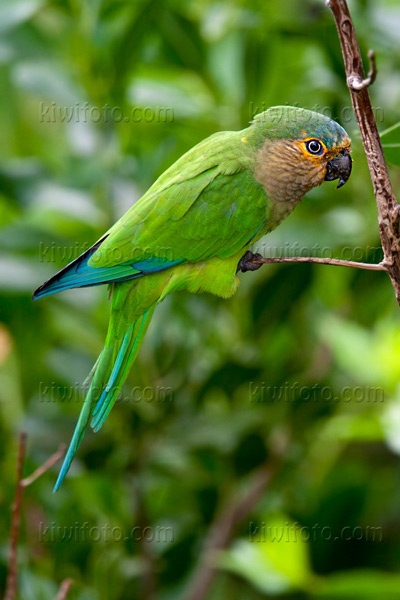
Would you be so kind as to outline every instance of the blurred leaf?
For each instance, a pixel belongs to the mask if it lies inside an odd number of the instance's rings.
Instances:
[[[89,195],[83,191],[78,189],[65,188],[50,182],[43,182],[33,188],[29,193],[31,202],[28,214],[31,218],[31,222],[35,222],[43,227],[53,228],[53,232],[67,230],[65,226],[69,222],[84,222],[94,226],[99,224],[106,223],[105,217],[101,210],[95,206]]]
[[[165,69],[153,73],[148,70],[146,75],[136,76],[132,81],[128,90],[128,98],[133,105],[158,108],[159,112],[155,112],[153,120],[161,119],[170,120],[185,117],[198,117],[210,110],[215,110],[214,100],[209,90],[197,73],[180,70],[169,71]],[[133,116],[133,120],[137,119],[145,120],[150,118],[151,114],[147,108],[147,112],[142,112],[142,118],[139,110]]]
[[[34,61],[19,62],[14,69],[13,76],[16,85],[26,92],[33,93],[48,101],[38,105],[37,110],[37,118],[44,122],[52,122],[53,116],[52,108],[56,106],[56,103],[61,105],[61,109],[68,115],[68,107],[75,104],[82,99],[75,89],[75,85],[67,73],[60,69],[56,64],[49,62],[39,62],[37,59]]]
[[[400,385],[396,392],[395,399],[385,406],[385,410],[381,417],[381,421],[385,436],[386,441],[391,450],[400,456],[400,438],[399,434],[400,428]]]
[[[345,573],[337,573],[319,581],[315,587],[311,592],[312,597],[324,599],[363,600],[398,600],[400,585],[400,574],[364,570]]]
[[[8,0],[1,0],[0,5],[0,31],[3,32],[16,26],[31,18],[44,3],[44,0],[14,0],[11,2]]]
[[[44,281],[49,277],[51,270],[46,266],[40,264],[34,259],[24,259],[11,256],[4,256],[0,258],[0,287],[3,291],[28,292],[30,295],[38,285],[38,282]]]
[[[333,437],[334,439],[354,441],[380,441],[385,440],[382,425],[377,414],[362,414],[360,415],[339,415],[333,418],[328,422],[328,426],[325,430],[326,434]]]
[[[381,385],[395,387],[400,377],[399,349],[400,329],[393,328],[392,323],[383,319],[373,330],[331,315],[326,315],[320,325],[320,332],[322,337],[330,342],[337,363],[356,380],[367,385],[377,386]]]
[[[258,589],[269,594],[281,594],[294,589],[301,589],[307,587],[313,578],[310,568],[307,545],[302,536],[299,526],[282,516],[264,520],[261,528],[250,533],[250,541],[240,540],[236,542],[231,550],[220,553],[218,559],[219,566],[244,577]]]
[[[400,166],[400,122],[399,122],[381,133],[380,134],[385,154],[387,160],[395,165]]]

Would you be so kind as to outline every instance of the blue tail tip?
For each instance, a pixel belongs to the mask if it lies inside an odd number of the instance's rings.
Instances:
[[[60,473],[54,486],[53,491],[52,493],[55,494],[60,488],[64,480],[64,475],[62,478]]]
[[[53,493],[57,492],[60,488],[69,470],[71,461],[69,459],[68,452],[65,458],[57,478],[55,485],[53,489]]]

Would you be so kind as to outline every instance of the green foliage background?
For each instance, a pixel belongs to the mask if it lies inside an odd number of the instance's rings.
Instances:
[[[206,600],[257,600],[264,598],[400,599],[400,459],[400,315],[388,277],[381,273],[304,265],[272,265],[241,276],[240,290],[231,301],[177,294],[160,305],[123,396],[99,435],[88,433],[61,492],[51,495],[57,469],[46,474],[25,492],[20,548],[20,599],[54,599],[60,581],[69,576],[76,581],[69,597],[81,600],[179,599],[188,583],[212,521],[239,492],[247,492],[252,477],[284,439],[290,439],[282,463],[261,500],[238,527],[227,551],[209,558],[219,571]],[[344,125],[353,139],[354,175],[341,191],[329,183],[313,191],[278,230],[258,245],[264,256],[301,253],[377,262],[381,256],[373,194],[360,138],[351,115],[338,39],[332,17],[322,0],[242,1],[173,0],[2,0],[0,7],[0,123],[2,159],[0,169],[0,459],[0,590],[5,584],[9,535],[9,510],[14,490],[18,430],[25,428],[29,435],[27,474],[70,438],[83,399],[79,390],[103,344],[108,320],[107,289],[76,290],[33,303],[30,294],[40,283],[96,240],[176,158],[216,130],[242,128],[255,113],[275,104],[296,104],[330,114]],[[397,123],[400,109],[400,8],[395,0],[358,0],[350,4],[364,57],[370,45],[377,51],[379,77],[370,91],[381,131]],[[386,137],[394,190],[400,194],[398,127]],[[152,541],[146,544],[130,533],[133,526],[146,526]],[[151,594],[145,576],[150,567],[156,592]],[[109,527],[119,540],[97,533]],[[88,107],[86,122],[77,108]]]

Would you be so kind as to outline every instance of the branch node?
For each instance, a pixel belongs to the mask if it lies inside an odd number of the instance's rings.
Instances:
[[[384,259],[378,264],[381,266],[382,270],[387,271],[385,272],[389,273],[391,265],[386,259]]]
[[[368,56],[370,63],[370,68],[367,77],[363,79],[357,74],[355,73],[350,74],[347,78],[347,85],[352,91],[359,92],[373,84],[376,78],[377,74],[377,70],[375,56],[375,52],[369,49]]]

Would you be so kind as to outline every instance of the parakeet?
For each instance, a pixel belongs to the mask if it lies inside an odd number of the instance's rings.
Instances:
[[[339,179],[338,188],[346,182],[351,172],[350,140],[345,130],[330,118],[304,109],[286,106],[277,106],[257,115],[247,128],[240,131],[226,131],[213,134],[190,150],[162,174],[150,188],[107,233],[88,250],[57,273],[34,292],[34,300],[70,288],[109,284],[111,297],[111,314],[105,345],[93,369],[91,382],[67,453],[56,483],[54,492],[61,486],[81,442],[88,422],[96,432],[102,427],[116,400],[131,366],[136,357],[157,304],[176,289],[194,293],[209,292],[223,298],[232,297],[238,285],[237,272],[256,268],[248,246],[278,226],[293,210],[307,192],[324,181]]]

